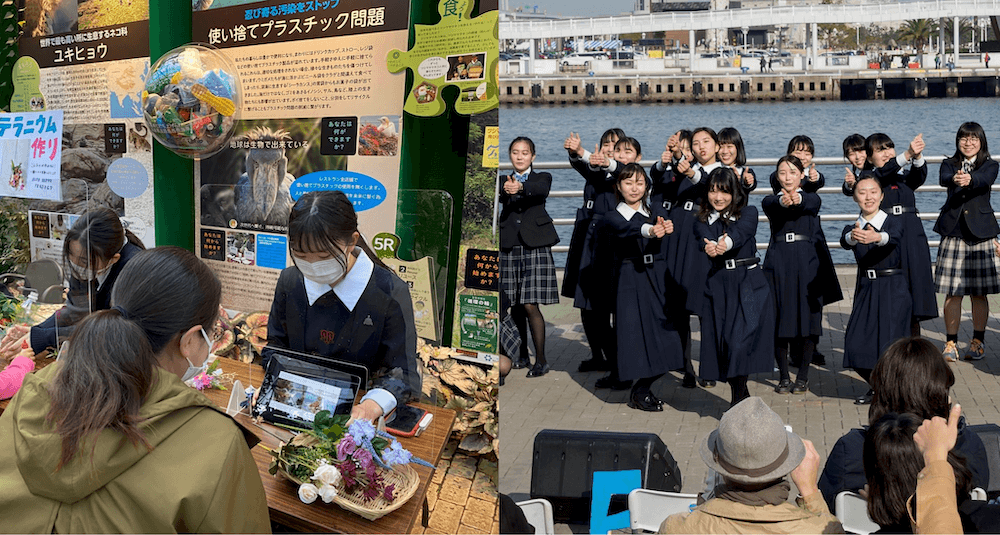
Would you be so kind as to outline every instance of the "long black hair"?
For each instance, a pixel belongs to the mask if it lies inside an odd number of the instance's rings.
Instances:
[[[909,513],[906,508],[907,501],[915,492],[919,473],[924,467],[923,457],[913,440],[913,435],[923,422],[923,418],[914,414],[891,412],[879,417],[866,432],[863,450],[863,464],[868,486],[867,510],[871,520],[883,527],[904,525],[909,528]],[[972,477],[964,456],[953,449],[948,455],[948,461],[954,471],[956,484],[956,496],[967,498],[972,489]]]
[[[190,252],[177,247],[159,247],[136,254],[122,270],[112,292],[112,309],[91,314],[77,326],[60,361],[61,366],[47,390],[52,400],[47,419],[53,422],[62,442],[57,469],[72,461],[93,438],[91,453],[96,446],[97,436],[105,429],[118,430],[132,443],[152,449],[138,427],[141,422],[140,409],[155,380],[158,354],[195,325],[210,331],[215,322],[221,298],[221,284],[212,270]]]
[[[962,138],[969,137],[977,137],[980,142],[980,149],[975,159],[973,170],[980,168],[984,162],[990,159],[987,141],[985,133],[981,125],[975,122],[966,122],[961,125],[956,134],[956,152],[949,160],[956,169],[960,169],[961,163],[965,158],[961,151],[959,146]]]
[[[739,219],[742,210],[747,204],[747,197],[734,171],[727,167],[722,166],[717,168],[710,173],[706,183],[706,188],[698,218],[705,223],[714,209],[709,202],[708,193],[717,190],[732,195],[732,201],[725,211],[719,214],[724,226],[728,226],[730,218]]]

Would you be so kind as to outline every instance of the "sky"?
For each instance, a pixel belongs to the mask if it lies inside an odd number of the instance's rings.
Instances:
[[[564,16],[577,16],[581,17],[615,15],[631,11],[634,5],[634,0],[529,0],[510,0],[509,4],[512,11],[518,6],[529,6],[525,11],[533,10],[536,5],[539,13],[545,10],[550,14],[560,14]]]

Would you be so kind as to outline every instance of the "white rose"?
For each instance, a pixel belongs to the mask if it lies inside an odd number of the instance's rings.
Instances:
[[[298,496],[303,503],[310,504],[316,500],[319,494],[319,491],[316,486],[310,483],[303,483],[298,490]]]
[[[337,485],[341,480],[341,475],[338,469],[334,466],[330,464],[321,464],[315,471],[312,477],[313,480],[319,480],[322,484],[332,486]]]
[[[331,503],[336,495],[337,495],[337,491],[335,487],[331,485],[322,485],[318,490],[319,494],[322,498],[325,503]]]

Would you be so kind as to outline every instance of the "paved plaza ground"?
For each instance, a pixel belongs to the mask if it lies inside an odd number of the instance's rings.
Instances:
[[[626,432],[652,432],[660,436],[677,462],[683,478],[683,493],[700,492],[707,470],[698,452],[698,445],[718,424],[719,418],[729,406],[730,389],[724,382],[711,389],[683,389],[679,372],[669,373],[652,386],[655,394],[665,402],[663,413],[649,413],[627,407],[628,391],[595,390],[594,384],[603,372],[578,373],[577,365],[591,355],[580,322],[579,310],[572,307],[571,300],[564,298],[560,304],[541,307],[547,323],[546,353],[553,371],[540,378],[525,378],[525,370],[513,370],[500,390],[501,442],[499,462],[500,492],[510,494],[517,501],[529,498],[533,439],[542,428]],[[846,300],[824,308],[823,332],[818,349],[826,356],[827,365],[811,370],[809,392],[804,395],[780,395],[772,391],[777,382],[777,372],[752,376],[749,385],[751,395],[760,396],[798,434],[813,441],[825,464],[826,454],[843,434],[867,421],[867,406],[855,406],[853,400],[867,390],[867,386],[856,374],[843,368],[843,338],[854,294],[855,266],[838,266],[838,273]],[[990,296],[991,312],[985,341],[987,358],[977,362],[962,361],[951,365],[957,379],[951,395],[961,406],[970,424],[1000,423],[1000,296]],[[943,346],[945,335],[943,318],[923,322],[923,335]],[[960,335],[960,354],[964,352],[972,333],[969,299],[965,299]],[[698,365],[699,336],[696,318],[692,320],[696,369]],[[557,532],[568,533],[570,526],[557,526]]]

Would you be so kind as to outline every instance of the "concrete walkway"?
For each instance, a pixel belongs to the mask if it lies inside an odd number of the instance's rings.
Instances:
[[[500,491],[511,495],[517,501],[527,499],[530,489],[533,439],[540,429],[562,429],[657,433],[678,463],[683,479],[683,493],[695,493],[702,490],[707,469],[698,452],[698,445],[718,424],[719,419],[729,405],[730,393],[728,385],[721,383],[713,389],[681,389],[679,372],[669,373],[653,385],[654,393],[666,403],[662,413],[647,413],[626,406],[628,392],[595,391],[594,383],[603,372],[577,373],[578,362],[591,357],[577,311],[565,297],[560,304],[541,307],[548,325],[546,351],[553,371],[540,378],[526,379],[524,370],[512,370],[500,392],[501,445],[499,461]],[[843,335],[850,315],[855,281],[855,266],[837,267],[846,300],[824,308],[823,334],[818,347],[829,364],[811,371],[809,391],[806,395],[780,395],[772,392],[777,380],[777,372],[750,377],[749,392],[764,399],[799,435],[813,441],[825,464],[826,454],[843,434],[867,421],[867,406],[857,407],[852,401],[867,390],[867,385],[854,373],[843,368]],[[976,362],[961,361],[952,365],[957,378],[952,394],[971,424],[1000,423],[1000,296],[990,296],[991,314],[986,335],[987,359]],[[942,345],[945,338],[942,318],[923,322],[923,335]],[[959,338],[961,355],[971,337],[971,315],[967,298]],[[695,361],[699,353],[697,319],[692,321]],[[558,526],[557,531],[567,533],[570,527]]]

